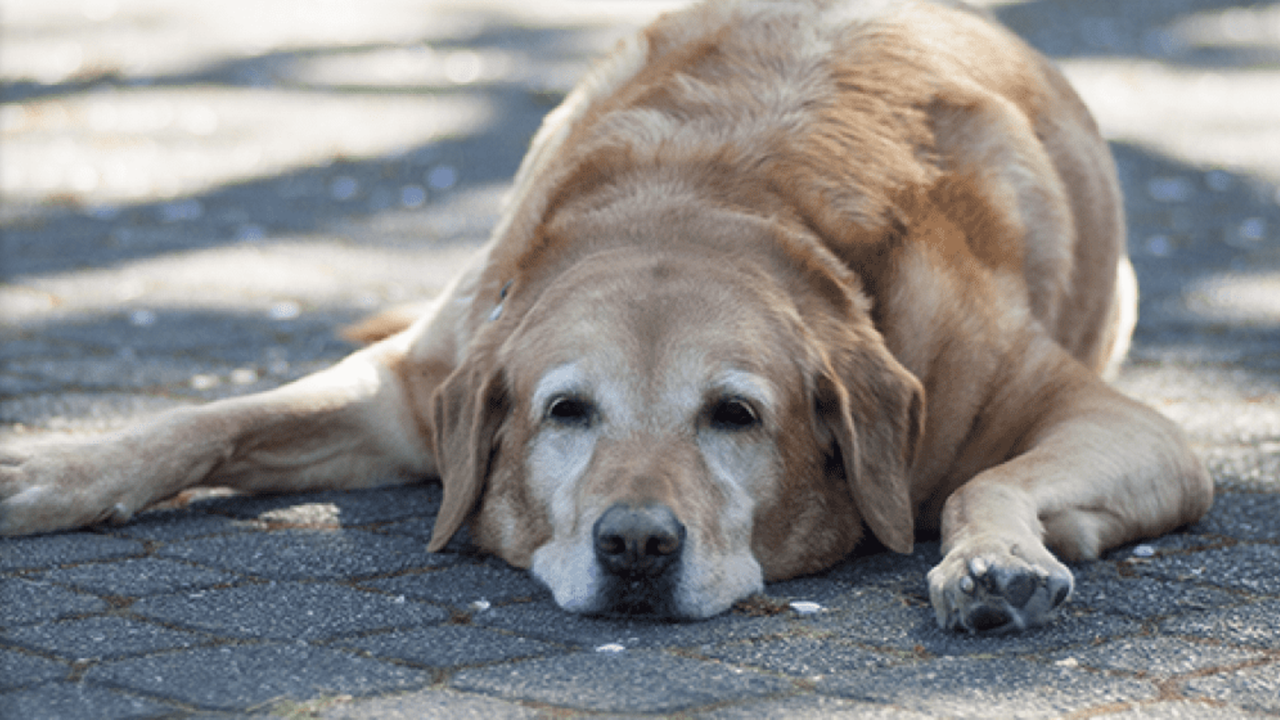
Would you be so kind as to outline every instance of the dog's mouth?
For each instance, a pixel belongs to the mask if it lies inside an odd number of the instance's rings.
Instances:
[[[672,573],[656,577],[632,576],[613,576],[606,578],[599,592],[599,610],[591,614],[599,616],[617,618],[639,618],[665,620],[678,620],[687,619],[686,613],[681,612],[676,601],[676,583],[673,579],[679,573]]]

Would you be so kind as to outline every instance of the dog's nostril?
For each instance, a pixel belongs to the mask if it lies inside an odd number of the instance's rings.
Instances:
[[[645,548],[645,554],[652,556],[660,556],[672,554],[678,550],[680,546],[679,538],[675,535],[671,534],[663,534],[658,536],[652,537],[647,541]]]
[[[612,556],[621,554],[626,552],[626,539],[620,535],[611,535],[597,535],[596,540],[596,546],[597,552]]]
[[[637,506],[620,504],[610,507],[594,525],[594,539],[597,558],[606,569],[614,574],[654,576],[666,571],[681,550],[686,530],[670,509],[664,505],[656,504]]]

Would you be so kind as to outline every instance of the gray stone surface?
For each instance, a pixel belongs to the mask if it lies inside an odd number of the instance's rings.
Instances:
[[[414,538],[388,536],[357,530],[335,532],[331,530],[286,528],[270,534],[240,533],[168,544],[157,552],[165,557],[176,558],[242,574],[271,580],[334,579],[383,575],[447,561],[427,554],[422,543]]]
[[[610,713],[670,713],[718,702],[775,695],[788,689],[791,683],[749,670],[670,655],[654,651],[600,651],[506,664],[499,667],[460,671],[449,683],[456,689],[497,695],[501,697]]]
[[[329,720],[417,720],[421,718],[447,718],[461,720],[519,720],[545,718],[546,713],[537,709],[488,697],[471,695],[445,690],[433,690],[365,700],[345,700],[333,703],[322,703],[316,709],[316,716]]]
[[[853,673],[894,663],[894,655],[867,649],[825,634],[813,636],[791,636],[729,644],[701,651],[704,656],[727,662],[810,680],[815,680],[828,675]]]
[[[69,666],[37,656],[0,647],[0,691],[30,686],[68,676],[70,671]],[[0,699],[0,707],[5,707],[4,701]]]
[[[1254,594],[1271,595],[1280,595],[1280,575],[1274,571],[1280,564],[1280,545],[1260,544],[1243,544],[1220,549],[1210,550],[1190,555],[1169,556],[1136,566],[1135,571],[1145,575],[1180,581],[1190,580]]]
[[[1153,698],[1158,694],[1155,686],[1145,682],[1093,673],[1070,667],[1012,658],[945,658],[934,662],[918,662],[825,679],[818,683],[818,691],[858,700],[889,704],[938,716],[983,718],[998,717],[1042,718],[1057,717],[1123,701],[1140,701]]]
[[[756,618],[733,612],[699,622],[670,622],[641,619],[591,617],[567,614],[560,610],[547,594],[538,602],[512,604],[474,615],[472,621],[478,626],[515,632],[547,642],[582,648],[592,648],[608,645],[617,645],[627,648],[671,648],[699,646],[719,642],[759,638],[786,631],[791,623],[783,616]]]
[[[118,617],[90,617],[83,619],[21,627],[5,631],[0,637],[15,646],[58,656],[67,660],[78,662],[125,657],[209,643],[208,637],[177,631],[140,621]]]
[[[1133,351],[1117,385],[1185,426],[1221,492],[1212,513],[1191,527],[1072,566],[1077,587],[1052,626],[1017,635],[973,638],[936,629],[923,576],[938,559],[937,542],[921,542],[913,554],[855,557],[817,576],[769,585],[766,600],[696,624],[567,616],[527,574],[477,555],[463,532],[439,555],[424,552],[441,494],[437,486],[263,497],[204,497],[142,514],[129,525],[0,541],[0,718],[199,717],[624,717],[676,713],[698,718],[979,717],[1236,718],[1280,715],[1280,173],[1280,14],[1274,5],[1230,0],[1017,0],[994,3],[994,13],[1062,63],[1112,142],[1125,191],[1131,248],[1144,296]],[[336,330],[375,309],[437,294],[496,221],[499,200],[538,122],[604,48],[673,1],[657,0],[304,3],[6,0],[0,47],[0,442],[106,430],[160,410],[272,388],[336,361],[351,350]],[[797,599],[820,604],[821,611],[803,616],[786,607]]]
[[[81,683],[64,683],[30,688],[0,696],[0,717],[28,720],[50,720],[64,718],[91,718],[106,720],[133,718],[161,717],[170,715],[177,710],[174,706]]]
[[[1243,718],[1251,718],[1274,717],[1254,711],[1244,710],[1238,706],[1217,704],[1209,701],[1174,701],[1144,704],[1113,712],[1108,712],[1093,716],[1110,720],[1237,720]]]
[[[1263,655],[1255,650],[1221,646],[1215,643],[1189,641],[1183,638],[1158,636],[1119,639],[1064,654],[1058,660],[1069,664],[1076,664],[1096,669],[1131,673],[1136,675],[1161,677],[1190,674],[1204,669],[1240,666],[1262,659]]]
[[[1250,710],[1280,713],[1280,665],[1274,662],[1227,673],[1218,674],[1208,677],[1192,679],[1186,683],[1186,693],[1192,697],[1202,697],[1221,702],[1228,702]]]
[[[106,560],[139,555],[145,551],[141,543],[117,538],[103,537],[97,534],[84,532],[76,532],[43,537],[33,537],[6,539],[0,549],[0,571],[39,568],[96,560]]]
[[[0,628],[11,628],[30,623],[86,613],[101,612],[109,609],[110,605],[99,597],[78,593],[50,583],[19,576],[0,576],[0,598],[3,602],[0,606]]]
[[[123,588],[129,588],[128,596],[145,596],[232,583],[241,580],[242,576],[160,558],[147,557],[99,564],[88,564],[29,574],[30,579],[64,585],[87,592],[109,595]]]
[[[88,669],[84,675],[87,682],[147,695],[169,698],[193,707],[227,711],[260,708],[284,698],[302,700],[321,694],[363,695],[420,687],[431,679],[422,671],[306,644],[294,643],[206,648],[103,663]]]
[[[1186,614],[1165,621],[1160,627],[1164,631],[1188,636],[1229,642],[1236,645],[1274,650],[1280,647],[1280,600],[1268,599],[1227,608]]]
[[[417,599],[449,604],[462,602],[463,609],[482,602],[505,604],[514,601],[547,596],[547,591],[528,574],[509,567],[490,564],[461,563],[420,574],[403,574],[393,577],[362,582],[364,586]]]
[[[412,630],[401,629],[337,642],[339,646],[360,650],[377,657],[402,660],[427,667],[443,669],[482,665],[524,658],[563,654],[566,648],[519,636],[462,625],[446,625]]]
[[[322,583],[268,583],[144,598],[134,603],[130,609],[139,615],[178,626],[193,628],[227,637],[309,641],[397,627],[406,628],[445,620],[448,616],[443,610],[396,597]]]
[[[728,706],[692,715],[700,720],[921,720],[931,717],[927,714],[888,706],[857,702],[821,695],[801,695],[774,700],[766,700]]]

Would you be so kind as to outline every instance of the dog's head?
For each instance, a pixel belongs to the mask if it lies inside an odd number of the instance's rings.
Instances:
[[[663,216],[547,228],[541,250],[521,261],[499,315],[480,332],[466,361],[435,393],[432,420],[445,497],[430,548],[438,551],[469,517],[480,546],[534,573],[567,611],[693,618],[717,614],[770,581],[819,570],[844,557],[862,538],[865,524],[888,548],[906,552],[913,543],[913,515],[906,476],[921,430],[924,398],[920,384],[889,353],[871,324],[858,284],[804,238],[764,221],[718,212],[672,211]],[[645,237],[644,252],[614,241],[639,227],[661,228],[661,242]]]

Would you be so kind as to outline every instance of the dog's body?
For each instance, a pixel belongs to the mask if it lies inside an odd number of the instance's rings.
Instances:
[[[1084,106],[1048,62],[977,12],[952,4],[800,1],[793,3],[713,2],[660,20],[615,53],[548,117],[519,172],[507,213],[474,264],[421,319],[326,371],[273,391],[172,412],[100,439],[5,451],[0,472],[0,530],[12,535],[124,519],[153,502],[200,483],[261,491],[352,488],[440,475],[445,495],[430,548],[436,551],[469,519],[479,545],[536,574],[567,610],[701,617],[719,612],[769,581],[823,569],[850,552],[868,529],[890,550],[909,552],[916,532],[942,532],[944,558],[928,578],[940,624],[969,630],[1017,628],[1043,622],[1071,590],[1071,574],[1048,550],[1068,559],[1090,558],[1119,543],[1168,531],[1205,513],[1213,488],[1179,431],[1161,416],[1108,388],[1098,376],[1122,360],[1135,315],[1136,289],[1124,252],[1123,221],[1113,163]]]

